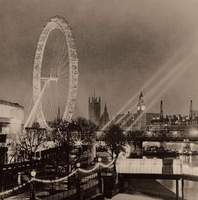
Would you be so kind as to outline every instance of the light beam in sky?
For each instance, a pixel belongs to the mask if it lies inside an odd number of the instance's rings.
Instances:
[[[145,90],[149,91],[149,86],[151,90],[155,91],[158,87],[159,82],[161,82],[161,79],[167,77],[165,76],[170,76],[169,74],[175,72],[171,72],[172,70],[171,68],[171,71],[167,73],[168,69],[177,64],[178,60],[181,60],[188,52],[189,54],[189,48],[191,45],[190,41],[189,43],[187,43],[180,48],[179,49],[167,62],[162,65],[159,69],[143,86],[140,90],[127,101],[121,109],[117,112],[107,124],[102,127],[104,128],[100,129],[103,131],[115,120],[117,116],[124,112],[134,101],[138,97],[139,93],[143,90]],[[122,120],[126,115],[127,114],[123,114],[119,119],[114,122],[115,123],[120,123]],[[131,111],[134,111],[136,104],[133,104],[130,108]],[[153,89],[152,84],[156,84],[155,85]],[[149,92],[148,94],[150,95]]]
[[[146,108],[146,110],[142,113],[138,117],[131,125],[126,131],[129,131],[142,117],[145,111],[146,111],[152,107],[161,97],[173,84],[188,68],[190,65],[191,67],[193,63],[194,65],[194,61],[192,56],[188,56],[187,59],[184,60],[176,65],[172,71],[166,76],[162,79],[158,85],[157,84],[155,88],[149,95],[150,97],[154,97],[150,103]],[[158,90],[157,94],[156,93],[157,89]],[[155,97],[154,94],[156,94],[156,95]]]

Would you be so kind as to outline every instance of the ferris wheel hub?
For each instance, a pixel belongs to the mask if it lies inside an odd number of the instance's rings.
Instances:
[[[46,81],[56,81],[57,82],[58,81],[58,77],[53,77],[49,76],[51,77],[41,77],[41,80]]]
[[[57,82],[58,81],[58,77],[50,77],[50,81],[56,81]]]

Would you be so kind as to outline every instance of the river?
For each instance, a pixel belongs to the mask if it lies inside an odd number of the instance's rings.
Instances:
[[[184,184],[184,198],[188,200],[197,200],[198,198],[198,182],[190,181],[186,181],[185,179]],[[157,200],[162,198],[160,198],[146,196],[142,194],[119,194],[112,198],[114,200],[152,200],[150,199]],[[198,166],[198,156],[180,156],[180,159],[182,159],[183,163],[188,164],[188,166],[195,167],[193,166]],[[176,190],[176,183],[175,181],[167,180],[158,180],[160,183],[170,190],[172,190],[174,193]],[[181,194],[181,183],[179,183],[179,184],[180,196]]]
[[[184,195],[185,199],[190,200],[197,200],[198,198],[198,182],[190,181],[185,181],[184,184]],[[183,156],[180,158],[184,161],[182,162],[188,164],[188,165],[193,167],[194,166],[198,166],[198,156]],[[175,182],[166,180],[163,180],[159,182],[161,183],[165,186],[171,190],[175,192]],[[180,188],[180,195],[181,193],[181,187]],[[181,184],[179,185],[181,186]]]
[[[160,200],[159,198],[155,198],[144,195],[138,194],[131,195],[127,194],[120,194],[116,195],[114,198],[113,196],[113,200]]]

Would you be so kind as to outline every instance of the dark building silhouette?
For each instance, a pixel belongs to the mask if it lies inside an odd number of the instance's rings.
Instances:
[[[105,103],[104,111],[102,115],[101,114],[100,123],[100,127],[102,127],[109,122],[110,118],[109,120],[109,114],[108,113],[106,104]]]
[[[94,97],[89,97],[88,106],[88,110],[89,120],[96,124],[97,125],[99,125],[100,121],[101,109],[101,97],[95,97],[95,94]]]
[[[7,156],[8,148],[6,144],[7,135],[5,134],[0,133],[0,165],[6,164],[7,162]]]
[[[146,112],[146,107],[144,99],[143,92],[141,92],[138,99],[137,106],[137,110],[135,113],[129,112],[125,114],[120,114],[120,117],[124,117],[123,118],[120,122],[120,124],[123,129],[127,129],[129,128],[132,130],[146,130],[148,126],[149,125],[150,125],[153,118],[160,118],[160,113],[151,113]],[[125,115],[125,117],[122,116]]]
[[[135,131],[136,130],[140,130],[152,133],[153,134],[161,133],[166,134],[171,134],[175,136],[176,137],[178,133],[187,134],[194,134],[193,131],[188,131],[194,128],[198,129],[198,110],[193,109],[193,104],[192,99],[190,102],[188,115],[174,114],[168,114],[170,115],[165,114],[163,105],[164,103],[162,100],[160,101],[159,112],[147,112],[147,111],[144,99],[143,93],[141,92],[138,99],[137,106],[137,111],[133,113],[133,112],[128,111],[127,113],[122,113],[117,116],[113,122],[114,123],[118,123],[121,127],[122,129]]]
[[[190,100],[190,104],[189,115],[189,119],[192,120],[197,119],[198,117],[198,110],[194,110],[193,108],[193,104],[192,100]]]
[[[88,112],[89,120],[96,124],[97,126],[101,127],[105,125],[109,120],[109,115],[106,104],[105,103],[104,110],[104,111],[101,115],[101,106],[102,108],[101,103],[102,103],[101,101],[101,97],[95,97],[95,94],[94,97],[89,97],[88,104]]]
[[[163,114],[164,116],[163,111],[163,101],[161,99],[160,104],[160,118],[162,121],[163,118]]]
[[[61,120],[61,116],[60,107],[58,107],[57,116],[57,121],[60,122]]]
[[[192,100],[190,100],[190,104],[189,115],[189,119],[192,119],[193,108],[192,107]]]

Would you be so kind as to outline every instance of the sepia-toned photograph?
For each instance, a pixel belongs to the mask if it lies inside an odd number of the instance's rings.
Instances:
[[[0,0],[0,200],[198,200],[198,0]]]

